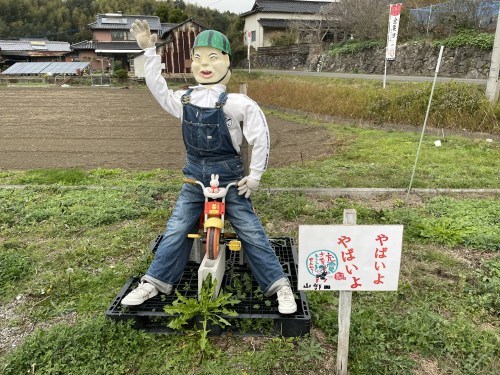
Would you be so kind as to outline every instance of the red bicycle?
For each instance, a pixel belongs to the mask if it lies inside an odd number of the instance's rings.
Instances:
[[[188,237],[198,239],[205,237],[205,245],[206,253],[209,259],[215,259],[218,257],[221,240],[224,240],[225,210],[225,198],[230,187],[237,186],[237,182],[231,182],[225,187],[219,187],[218,175],[213,175],[210,184],[212,186],[207,187],[200,181],[184,177],[183,182],[195,185],[199,185],[202,189],[205,198],[204,211],[201,216],[200,221],[200,233],[203,227],[203,234],[188,234]],[[234,240],[229,241],[229,249],[237,251],[241,249],[241,245],[240,241]]]

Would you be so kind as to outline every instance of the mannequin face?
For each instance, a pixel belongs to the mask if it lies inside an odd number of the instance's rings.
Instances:
[[[197,47],[193,49],[191,69],[195,79],[199,83],[208,86],[211,84],[220,83],[218,84],[226,85],[229,81],[231,74],[229,70],[230,62],[229,55],[225,54],[220,50],[210,47]],[[221,82],[217,82],[223,78],[224,78]]]

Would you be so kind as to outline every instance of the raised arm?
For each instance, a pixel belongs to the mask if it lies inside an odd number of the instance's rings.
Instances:
[[[157,40],[157,35],[151,32],[147,20],[136,20],[132,25],[130,31],[135,38],[140,48],[144,49],[145,62],[144,67],[144,71],[146,83],[152,95],[162,107],[166,111],[177,118],[181,118],[182,114],[182,105],[180,101],[181,93],[177,93],[168,88],[167,83],[161,73],[161,57],[156,54],[155,44]]]

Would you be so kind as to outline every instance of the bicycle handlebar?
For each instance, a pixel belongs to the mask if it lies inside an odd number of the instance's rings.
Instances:
[[[189,178],[183,178],[182,182],[183,181],[185,183],[187,183],[195,185],[197,184],[197,180]]]
[[[199,185],[204,189],[205,189],[205,185],[200,181],[193,179],[184,177],[182,180],[184,183],[188,183],[194,185]],[[239,181],[234,181],[230,183],[225,187],[227,189],[232,186],[237,186],[238,182]]]

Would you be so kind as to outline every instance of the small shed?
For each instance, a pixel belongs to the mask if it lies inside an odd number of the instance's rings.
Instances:
[[[71,51],[69,42],[51,41],[44,39],[27,39],[11,40],[0,40],[0,59],[2,59],[11,65],[17,62],[50,62],[69,61],[65,58]]]

